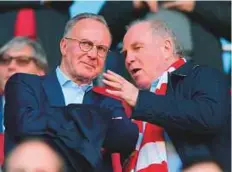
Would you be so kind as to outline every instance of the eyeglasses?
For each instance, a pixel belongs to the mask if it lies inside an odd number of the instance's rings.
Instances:
[[[103,45],[95,45],[93,42],[85,39],[81,40],[76,39],[72,38],[65,37],[65,39],[76,41],[79,43],[79,46],[82,51],[87,52],[93,49],[94,46],[96,46],[97,50],[97,52],[98,56],[103,57],[105,57],[107,54],[109,50],[110,52],[109,48]]]
[[[36,60],[35,59],[34,57],[24,56],[18,56],[14,57],[7,55],[1,55],[0,58],[0,65],[9,65],[13,59],[14,60],[15,60],[17,64],[17,65],[21,66],[25,66],[29,64],[32,60]]]

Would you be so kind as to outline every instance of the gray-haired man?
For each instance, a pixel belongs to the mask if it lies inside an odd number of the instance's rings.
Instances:
[[[48,69],[48,65],[45,52],[39,43],[30,39],[26,37],[16,37],[11,40],[1,47],[0,52],[0,91],[3,92],[4,90],[5,85],[9,77],[16,73],[27,73],[40,75],[44,75]]]
[[[45,52],[39,43],[30,39],[26,37],[15,37],[0,48],[0,134],[0,148],[0,164],[2,164],[3,160],[3,138],[4,128],[3,121],[4,117],[3,116],[5,100],[3,94],[4,96],[4,91],[7,80],[14,74],[17,73],[24,73],[40,75],[44,75],[48,69],[48,65]]]
[[[4,123],[6,127],[5,134],[5,156],[22,140],[30,136],[41,137],[49,141],[61,155],[67,165],[69,172],[106,172],[116,171],[121,166],[118,154],[114,154],[115,152],[120,153],[122,158],[127,157],[135,148],[138,136],[138,127],[126,116],[124,107],[119,99],[112,97],[105,93],[103,88],[93,86],[93,80],[102,72],[105,62],[112,40],[108,25],[102,16],[97,15],[90,13],[84,13],[76,16],[69,20],[65,28],[64,35],[60,42],[61,60],[61,64],[52,72],[47,75],[40,77],[34,75],[22,74],[16,74],[9,79],[6,85],[5,92],[6,101],[5,110],[5,119]]]

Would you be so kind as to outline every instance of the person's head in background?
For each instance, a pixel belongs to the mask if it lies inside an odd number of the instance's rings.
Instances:
[[[83,84],[90,84],[94,78],[96,78],[103,70],[108,51],[110,47],[111,43],[111,35],[107,24],[104,18],[101,16],[89,13],[83,13],[76,16],[68,21],[65,28],[64,35],[60,43],[60,47],[62,56],[60,68],[71,80],[80,85]]]
[[[125,64],[128,71],[134,80],[137,86],[142,89],[148,89],[153,81],[159,78],[165,70],[182,56],[182,53],[179,45],[173,32],[167,27],[165,23],[159,20],[151,20],[147,19],[145,20],[139,20],[132,23],[128,28],[127,32],[124,37],[123,42],[123,47],[122,51],[124,55],[125,59]]]
[[[15,37],[0,48],[0,91],[3,92],[7,81],[13,74],[18,73],[26,73],[39,75],[43,75],[47,72],[48,68],[48,65],[46,55],[41,45],[37,42],[26,37]]]
[[[24,141],[20,143],[17,147],[14,148],[5,160],[4,169],[5,172],[64,172],[66,171],[65,164],[61,156],[57,153],[53,147],[42,140],[33,138],[33,139],[24,140]]]
[[[182,170],[182,172],[223,172],[223,171],[219,164],[212,160],[203,160],[201,161],[200,161],[186,165]]]

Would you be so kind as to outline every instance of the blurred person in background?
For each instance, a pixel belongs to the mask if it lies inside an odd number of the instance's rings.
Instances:
[[[44,75],[48,70],[48,65],[46,55],[44,50],[40,44],[39,42],[30,39],[26,37],[15,37],[0,48],[0,68],[1,72],[0,77],[0,86],[1,92],[4,92],[5,85],[7,80],[14,74],[17,73],[29,73],[39,75]]]
[[[46,53],[48,57],[48,63],[52,70],[52,68],[59,64],[60,51],[58,47],[59,47],[59,42],[62,36],[63,27],[70,17],[69,12],[69,8],[73,1],[56,1],[42,0],[40,1],[0,1],[0,21],[4,21],[1,25],[5,27],[0,27],[0,47],[6,42],[16,36],[26,36],[32,39],[36,39],[40,41],[43,46]]]
[[[196,154],[200,157],[204,157],[211,156],[222,166],[224,171],[230,171],[231,148],[230,141],[231,136],[230,127],[231,124],[229,87],[222,72],[207,66],[202,66],[192,61],[187,61],[182,54],[178,41],[172,31],[163,21],[150,19],[133,22],[130,26],[124,38],[122,52],[125,58],[125,64],[131,76],[134,80],[138,88],[133,85],[117,74],[110,71],[102,75],[106,78],[102,81],[113,89],[108,89],[107,92],[123,99],[133,108],[131,118],[135,120],[140,129],[140,138],[135,151],[130,158],[126,167],[126,171],[134,170],[151,171],[159,171],[166,172],[168,163],[168,171],[175,172],[184,164],[188,163]],[[176,162],[176,166],[169,165],[174,161]]]
[[[53,146],[46,142],[45,140],[39,139],[33,138],[35,139],[29,139],[25,140],[22,142],[12,150],[6,158],[3,171],[8,172],[20,172],[24,171],[37,172],[41,171],[46,172],[66,172],[65,168],[65,164],[62,158],[59,154],[53,147]]]
[[[183,167],[182,168],[182,172],[204,172],[202,171],[207,172],[230,172],[228,171],[223,171],[222,168],[216,161],[209,157],[192,157],[192,161],[187,164]]]
[[[0,130],[1,134],[0,147],[0,158],[1,164],[2,164],[4,156],[3,152],[4,142],[3,138],[4,134],[4,127],[3,123],[4,115],[3,117],[4,111],[5,99],[4,94],[5,86],[7,81],[13,74],[18,73],[26,73],[38,75],[44,75],[48,70],[48,65],[46,55],[41,45],[36,41],[30,39],[26,37],[15,37],[0,48],[0,96]]]
[[[93,87],[93,79],[97,77],[102,70],[112,41],[111,35],[107,24],[102,16],[97,15],[90,13],[84,13],[73,17],[67,23],[64,30],[63,37],[60,42],[61,59],[61,63],[55,70],[44,76],[38,76],[26,74],[15,74],[7,81],[5,92],[6,101],[5,108],[5,156],[22,140],[31,136],[46,138],[53,143],[64,159],[70,171],[92,172],[111,171],[116,168],[120,167],[120,161],[117,161],[119,166],[113,166],[115,161],[111,162],[111,156],[114,161],[113,153],[118,152],[126,157],[134,150],[138,136],[138,127],[127,118],[123,105],[119,99],[102,94],[98,87]]]

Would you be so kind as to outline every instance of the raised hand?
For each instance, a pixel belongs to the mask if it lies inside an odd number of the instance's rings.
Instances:
[[[121,76],[109,70],[107,70],[107,72],[103,74],[104,80],[103,78],[103,83],[108,86],[112,88],[113,89],[107,89],[106,91],[111,94],[119,97],[126,101],[130,106],[134,107],[136,104],[137,99],[139,90],[136,87]]]

